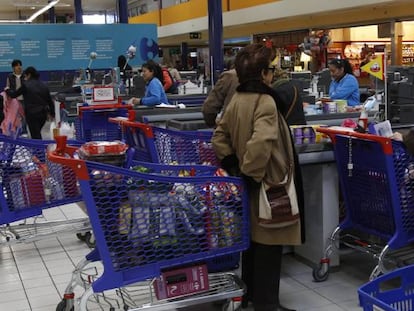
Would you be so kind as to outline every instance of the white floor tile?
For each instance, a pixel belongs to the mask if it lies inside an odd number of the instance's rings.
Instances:
[[[23,281],[25,280],[43,278],[49,276],[48,272],[45,268],[44,270],[35,270],[23,272],[20,273],[21,277],[21,278]]]
[[[4,293],[1,295],[0,296],[0,304],[16,301],[26,300],[26,295],[24,291],[24,290],[20,289],[22,290],[17,290]],[[2,309],[3,311],[3,308]]]
[[[30,279],[24,280],[24,288],[27,290],[34,288],[46,286],[54,286],[54,280],[53,280],[48,276],[46,277],[38,278],[34,279]]]
[[[25,290],[29,300],[33,298],[40,297],[38,296],[54,295],[58,294],[58,292],[55,286],[51,285],[46,285],[48,286],[40,286],[33,288],[26,288]]]
[[[29,301],[31,308],[44,308],[46,311],[45,307],[47,306],[49,307],[53,305],[55,306],[59,303],[60,299],[56,291],[54,293],[52,292],[42,296],[32,297],[34,298],[29,298]]]

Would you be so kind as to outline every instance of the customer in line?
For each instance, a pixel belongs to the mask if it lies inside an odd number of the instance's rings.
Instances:
[[[206,99],[203,104],[202,109],[203,117],[206,124],[210,127],[215,127],[217,117],[220,113],[224,113],[227,106],[235,92],[239,82],[235,68],[222,73],[213,88],[209,93]]]
[[[276,68],[274,77],[275,81],[272,86],[275,92],[273,95],[275,97],[281,112],[289,125],[301,125],[306,124],[303,108],[303,100],[300,93],[288,77],[286,72],[279,68]],[[220,113],[224,113],[227,106],[235,92],[239,82],[235,68],[222,73],[214,87],[210,92],[203,104],[202,111],[205,122],[209,127],[215,127],[217,117]]]
[[[360,99],[359,84],[356,78],[353,74],[351,65],[347,59],[333,59],[329,61],[329,69],[331,74],[332,80],[329,89],[329,96],[331,100],[340,99],[347,100],[348,106],[353,106],[360,105]]]
[[[162,84],[159,78],[162,74],[160,70],[160,66],[154,61],[150,60],[142,65],[142,76],[146,84],[146,88],[144,97],[138,98],[132,97],[131,101],[134,105],[138,105],[153,106],[160,104],[168,104],[168,100]]]
[[[49,89],[46,84],[39,80],[40,75],[34,67],[27,67],[23,73],[24,79],[21,88],[14,90],[6,87],[6,91],[7,95],[13,98],[17,98],[18,96],[23,95],[25,104],[24,109],[26,120],[30,133],[32,139],[42,139],[41,134],[41,130],[49,116],[53,118],[55,114],[54,107],[54,103],[51,97]]]
[[[244,306],[251,299],[255,311],[284,311],[291,310],[280,305],[279,298],[279,291],[283,245],[301,245],[301,226],[299,222],[283,228],[271,229],[261,226],[258,221],[259,197],[260,186],[262,181],[272,185],[278,184],[288,175],[295,183],[295,190],[291,200],[297,199],[299,205],[303,205],[303,190],[298,188],[296,182],[296,177],[300,170],[295,160],[294,146],[288,125],[278,109],[278,104],[273,96],[274,92],[270,86],[275,68],[271,64],[273,54],[271,50],[260,44],[247,45],[236,55],[235,66],[238,78],[240,83],[214,133],[212,139],[213,147],[225,170],[233,172],[239,170],[246,180],[246,185],[249,196],[251,227],[251,247],[243,253],[242,264],[242,278],[247,286],[247,292],[243,302]],[[295,166],[293,170],[287,169],[291,165]]]
[[[275,96],[277,104],[281,113],[284,117],[289,125],[302,125],[306,124],[305,116],[303,108],[303,100],[300,92],[294,84],[289,78],[287,72],[280,68],[276,68],[274,75],[274,82],[272,83],[272,87],[275,92]]]

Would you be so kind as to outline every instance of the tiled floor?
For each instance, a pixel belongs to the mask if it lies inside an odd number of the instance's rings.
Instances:
[[[70,279],[72,271],[76,265],[90,250],[84,243],[78,240],[74,234],[66,234],[61,236],[49,238],[34,242],[0,246],[0,311],[50,311],[55,310]],[[352,253],[341,257],[341,265],[338,271],[331,273],[327,281],[319,283],[313,282],[311,268],[290,254],[284,256],[283,277],[281,281],[281,300],[284,305],[302,311],[322,311],[361,310],[358,304],[357,288],[367,281],[370,272],[373,267],[373,261],[368,257],[360,253]],[[45,214],[48,220],[82,217],[85,215],[76,207],[72,205],[47,210]],[[212,310],[216,308],[205,305],[200,307],[185,308],[191,310]],[[107,305],[102,309],[95,306],[93,310],[110,310]],[[75,293],[79,296],[83,292],[79,288]],[[101,267],[97,263],[98,271]]]

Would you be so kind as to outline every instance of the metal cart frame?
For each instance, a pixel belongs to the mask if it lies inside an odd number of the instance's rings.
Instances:
[[[414,157],[408,154],[403,144],[384,137],[373,135],[327,128],[318,128],[319,132],[329,135],[333,144],[341,190],[345,201],[346,217],[332,233],[327,247],[318,267],[313,269],[313,276],[316,281],[323,281],[327,279],[329,272],[329,256],[338,249],[339,243],[373,255],[378,262],[371,274],[370,280],[383,273],[388,272],[390,268],[386,267],[385,263],[399,266],[404,264],[403,260],[398,260],[398,252],[414,241],[414,201],[412,195],[414,191],[414,182],[408,174],[409,169],[414,168]],[[342,232],[347,229],[353,229],[383,243],[373,243],[361,240],[352,234],[341,236]]]
[[[138,282],[145,282],[159,276],[162,270],[173,267],[192,264],[231,253],[237,253],[247,248],[249,244],[249,222],[246,192],[241,178],[212,176],[211,172],[190,177],[179,177],[181,167],[165,166],[173,175],[167,176],[156,173],[143,173],[110,165],[70,158],[62,155],[73,155],[77,148],[57,146],[55,151],[49,151],[48,156],[50,161],[68,166],[76,172],[96,240],[100,258],[104,267],[104,273],[87,288],[80,300],[80,310],[86,310],[88,299],[95,293],[101,293],[110,289],[122,288]],[[235,275],[225,274],[226,280],[222,280],[213,286],[217,290],[213,293],[192,295],[175,299],[159,300],[155,299],[149,290],[147,302],[135,310],[154,308],[156,310],[168,310],[173,305],[186,305],[241,296],[244,289]],[[129,230],[133,230],[133,235],[127,234],[124,226],[116,225],[133,203],[131,196],[137,200],[139,215],[128,221]],[[170,232],[167,238],[160,232],[178,230],[176,226],[167,225],[174,219],[182,224],[178,226],[190,231],[186,234],[178,234],[179,238]],[[171,212],[171,206],[179,206],[174,218],[162,214]],[[226,225],[216,217],[217,213],[223,213],[220,219],[237,219]],[[203,230],[198,222],[193,223],[195,218],[208,222]],[[154,224],[149,224],[158,219],[155,236],[150,234],[154,228]],[[207,241],[194,244],[194,237]],[[194,194],[198,199],[189,200]],[[187,216],[195,212],[198,216]],[[200,166],[205,170],[212,167]],[[234,235],[224,228],[230,228]],[[159,210],[153,217],[154,209]],[[165,203],[165,208],[159,209]],[[215,275],[209,275],[213,280]],[[177,244],[177,248],[170,247]],[[189,247],[187,242],[194,246]],[[188,210],[183,212],[181,208]],[[216,236],[220,230],[224,230]]]

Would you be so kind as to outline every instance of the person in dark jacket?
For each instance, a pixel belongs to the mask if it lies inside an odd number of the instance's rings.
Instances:
[[[9,74],[8,74],[6,82],[6,87],[14,91],[15,91],[21,87],[23,79],[22,71],[22,64],[21,60],[17,59],[14,59],[11,64],[13,72]],[[18,100],[23,100],[23,96],[19,96]]]
[[[204,102],[202,108],[203,117],[207,125],[212,128],[216,126],[216,118],[220,112],[224,113],[225,109],[235,93],[239,82],[235,68],[222,73],[213,88]]]
[[[45,123],[49,115],[54,117],[54,104],[48,88],[43,82],[39,80],[39,74],[34,67],[28,67],[23,73],[24,79],[22,86],[18,90],[6,89],[7,95],[13,98],[16,98],[22,94],[25,102],[24,109],[27,124],[30,130],[31,138],[36,139],[42,139],[41,134],[41,130]]]
[[[284,71],[279,68],[275,68],[275,81],[272,85],[273,90],[275,91],[273,95],[275,98],[279,109],[289,125],[301,125],[306,124],[303,108],[303,100],[300,93],[291,81],[287,77]],[[207,97],[203,104],[202,111],[205,122],[210,127],[215,127],[217,115],[221,112],[224,113],[226,107],[233,96],[239,83],[235,68],[222,73],[219,79]]]
[[[118,58],[117,64],[120,69],[120,75],[123,82],[124,83],[126,83],[128,76],[132,70],[132,68],[127,62],[127,60],[125,56],[123,55],[119,55]]]
[[[301,94],[297,88],[287,76],[287,72],[279,68],[276,68],[274,76],[275,82],[273,82],[272,87],[275,92],[275,97],[278,104],[279,109],[289,125],[302,125],[306,124],[305,116],[303,108],[303,100]]]

